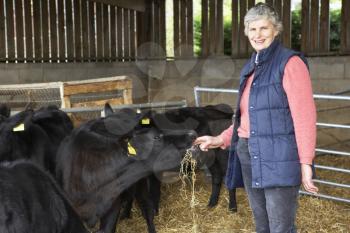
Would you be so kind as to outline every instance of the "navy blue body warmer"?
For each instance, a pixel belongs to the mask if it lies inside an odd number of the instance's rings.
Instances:
[[[283,87],[283,78],[285,65],[292,56],[299,56],[307,64],[305,58],[298,52],[283,47],[279,41],[275,40],[269,47],[259,52],[258,58],[256,53],[253,54],[250,60],[244,67],[241,73],[238,100],[234,122],[234,129],[231,143],[228,168],[226,176],[226,184],[229,188],[242,187],[243,185],[239,160],[236,153],[236,147],[238,139],[238,134],[237,130],[240,124],[240,100],[248,79],[254,72],[254,78],[251,86],[249,98],[249,115],[250,127],[249,150],[251,158],[252,172],[252,184],[245,184],[250,185],[254,188],[260,188],[301,185],[301,169],[294,130],[293,122],[286,94]]]

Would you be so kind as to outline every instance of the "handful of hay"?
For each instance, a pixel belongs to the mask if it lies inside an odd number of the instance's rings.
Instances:
[[[185,195],[184,199],[186,200],[187,198],[186,187],[186,179],[191,185],[191,197],[190,206],[192,214],[192,219],[193,223],[192,230],[193,233],[197,233],[198,231],[198,225],[197,223],[198,217],[197,213],[196,215],[195,207],[198,203],[198,200],[196,199],[195,192],[196,173],[195,171],[197,164],[197,162],[195,158],[194,159],[194,154],[199,152],[199,150],[198,146],[193,146],[189,149],[187,149],[184,157],[181,162],[180,173],[180,178],[182,182],[182,186],[181,190],[184,195]]]

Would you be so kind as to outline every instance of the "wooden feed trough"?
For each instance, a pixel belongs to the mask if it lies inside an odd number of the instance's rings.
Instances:
[[[126,76],[118,76],[114,77],[73,81],[24,84],[6,85],[0,85],[0,103],[4,103],[10,106],[12,111],[20,111],[29,106],[34,109],[50,105],[55,105],[64,109],[75,108],[101,107],[107,102],[113,105],[128,104],[132,104],[132,79]],[[100,115],[100,113],[95,111],[95,112],[76,113],[70,114],[75,124],[79,124],[77,122],[85,121]]]

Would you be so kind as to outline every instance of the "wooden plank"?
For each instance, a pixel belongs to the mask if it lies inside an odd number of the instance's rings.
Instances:
[[[102,10],[102,3],[98,3],[100,2],[96,3],[96,32],[97,42],[96,40],[97,46],[97,59],[98,61],[102,61],[103,59],[103,37],[104,37],[103,33],[103,29]]]
[[[88,11],[88,1],[86,0],[81,0],[82,19],[82,60],[84,61],[88,61],[89,57],[89,30]]]
[[[17,60],[22,61],[26,60],[25,59],[24,54],[24,28],[23,21],[24,17],[23,12],[23,7],[22,0],[15,0],[16,21],[16,28],[17,46]],[[2,8],[0,7],[0,9],[4,9]]]
[[[132,10],[144,12],[146,7],[146,0],[131,0],[133,1],[127,0],[94,0],[92,1],[98,2],[102,2],[102,3],[111,5],[120,7],[121,8],[126,8]],[[148,1],[147,3],[149,3]]]
[[[25,27],[25,35],[26,39],[25,43],[26,51],[26,60],[29,61],[33,61],[34,57],[33,56],[33,43],[32,34],[33,36],[32,29],[32,25],[31,6],[31,1],[29,0],[25,1],[24,1]],[[0,23],[5,21],[0,20],[1,21]],[[6,46],[2,47],[5,48],[5,47]]]
[[[186,56],[187,46],[188,48],[187,33],[187,29],[186,31],[187,23],[187,11],[186,0],[182,0],[181,2],[180,0],[180,46],[179,44],[180,51],[180,55],[181,57]]]
[[[238,19],[239,5],[237,0],[232,0],[232,21],[231,28],[232,32],[231,39],[232,39],[231,44],[231,56],[235,58],[237,58],[239,54],[239,23]]]
[[[320,28],[319,47],[319,51],[322,52],[328,52],[330,49],[330,38],[329,36],[330,32],[329,13],[329,0],[321,0],[321,4],[320,21]]]
[[[310,37],[309,29],[310,27],[310,18],[309,20],[310,14],[310,10],[309,8],[310,0],[302,0],[301,20],[301,51],[302,51],[307,54],[309,45]]]
[[[244,56],[248,55],[248,43],[247,38],[244,33],[244,17],[247,11],[247,5],[246,0],[240,0],[240,15],[239,34],[239,41],[240,39],[239,52],[240,56]]]
[[[166,19],[166,9],[165,0],[160,0],[160,17],[159,24],[160,22],[159,28],[160,34],[159,32],[160,38],[160,46],[162,49],[163,50],[161,55],[164,56],[166,56]],[[190,20],[189,21],[193,18],[192,17],[188,19]],[[193,31],[192,33],[192,38],[193,36]],[[189,0],[191,1],[193,0]]]
[[[73,61],[74,59],[74,40],[73,21],[73,14],[75,13],[72,8],[72,1],[74,0],[66,0],[66,23],[67,47],[67,57],[68,61]]]
[[[318,31],[319,25],[319,0],[311,0],[311,16],[310,21],[311,19],[310,28],[310,52],[316,52],[318,51],[319,43],[318,45],[319,35],[319,29]]]
[[[40,16],[41,10],[41,0],[34,0],[33,3],[33,14],[34,32],[34,45],[35,57],[35,61],[41,61],[42,59],[42,53],[41,34],[41,18],[40,20],[41,14]]]
[[[117,50],[116,43],[116,34],[117,30],[116,25],[116,8],[115,6],[111,6],[110,11],[110,18],[111,36],[110,38],[111,42],[111,59],[114,60],[115,60],[117,55],[116,50]]]
[[[94,93],[100,92],[103,91],[105,92],[109,91],[118,90],[131,89],[132,85],[131,80],[119,80],[121,81],[101,82],[92,83],[72,84],[68,84],[64,83],[64,95],[62,96],[70,96],[75,94]]]
[[[110,105],[117,105],[126,104],[130,104],[128,103],[124,103],[126,102],[124,98],[120,97],[121,98],[114,98],[101,100],[93,101],[87,101],[76,103],[72,103],[70,104],[70,108],[76,108],[89,107],[104,106],[107,101]]]
[[[158,45],[160,46],[160,36],[159,38],[160,30],[160,24],[159,20],[160,14],[160,7],[159,0],[153,0],[153,32],[152,34],[154,35],[153,40],[154,43]],[[158,46],[155,46],[153,53],[153,56],[158,57],[160,53],[159,48]]]
[[[344,53],[349,53],[350,51],[350,0],[342,0],[341,19],[341,38],[340,36],[341,44],[341,52]]]
[[[58,36],[57,34],[58,43],[57,54],[58,60],[63,61],[67,60],[66,59],[65,48],[66,43],[65,40],[65,30],[64,9],[64,1],[67,1],[65,0],[58,0],[57,4],[58,12],[58,16],[57,14],[58,20]],[[55,9],[51,9],[52,12]]]
[[[5,30],[5,18],[4,11],[2,10],[0,10],[0,61],[5,61],[6,59],[6,45],[5,40],[6,42],[5,35],[6,37]],[[4,9],[4,2],[2,1],[0,1],[0,9]]]
[[[216,37],[215,33],[216,31],[216,0],[209,0],[209,43],[209,55],[213,55],[215,54],[216,42],[217,44]]]
[[[44,62],[48,62],[50,58],[49,53],[50,55],[49,36],[49,23],[48,18],[49,20],[48,7],[48,0],[43,0],[41,1],[41,5],[42,23],[42,46],[43,60]]]
[[[274,2],[274,8],[276,12],[277,12],[280,17],[281,20],[283,16],[282,15],[282,1],[284,0],[277,0],[275,1]]]
[[[16,59],[15,54],[15,36],[14,31],[15,33],[14,20],[13,2],[12,0],[10,1],[6,1],[6,15],[8,16],[7,19],[7,37],[8,55],[8,59],[9,61],[13,61]]]
[[[217,15],[217,19],[216,24],[217,22],[216,29],[216,48],[215,48],[217,56],[218,55],[224,55],[224,37],[223,12],[223,0],[217,0],[217,11],[216,9]]]
[[[123,23],[124,33],[124,55],[125,59],[129,60],[130,58],[130,25],[129,16],[130,10],[126,9],[124,9],[124,19]]]
[[[93,2],[89,2],[89,40],[89,48],[90,52],[89,53],[89,57],[91,61],[95,61],[96,59],[96,50],[95,33],[95,21],[94,19],[95,15],[94,11],[95,3]]]
[[[57,26],[57,22],[56,5],[55,1],[51,1],[49,0],[49,12],[50,18],[51,44],[51,60],[56,61],[58,60],[58,41]],[[62,29],[64,26],[65,25],[62,25]],[[64,47],[63,45],[63,49],[64,51]],[[61,1],[60,1],[61,3],[63,2]],[[60,20],[59,17],[58,20]]]
[[[75,13],[74,14],[75,33],[75,60],[80,61],[82,60],[82,43],[81,32],[82,34],[81,25],[81,3],[80,5],[81,0],[74,0],[74,9]]]
[[[174,13],[174,55],[175,57],[179,57],[181,54],[179,50],[180,50],[180,13],[180,0],[175,0],[173,1]]]
[[[135,59],[136,53],[136,41],[135,24],[135,18],[136,12],[132,10],[130,10],[130,26],[129,24],[130,30],[130,55],[133,61]]]
[[[103,48],[104,53],[103,56],[105,61],[108,60],[109,62],[110,58],[110,35],[109,37],[110,31],[110,25],[108,9],[108,5],[103,5],[103,12],[102,10],[103,16],[102,15],[103,24],[103,33],[104,35],[103,40],[104,40],[103,44],[104,50]]]
[[[187,56],[193,57],[194,48],[193,43],[193,0],[187,0],[187,29],[188,27],[187,34],[187,39],[188,49],[186,50],[187,52]]]
[[[122,44],[123,36],[123,12],[122,8],[117,7],[117,46],[117,56],[119,59],[119,60],[123,58],[123,42]]]
[[[201,33],[202,31],[201,46],[201,56],[203,57],[207,57],[209,54],[209,34],[208,15],[208,0],[202,0],[202,9],[201,7],[202,13],[202,18],[201,20],[202,24]]]
[[[291,0],[284,0],[283,3],[283,14],[282,18],[283,26],[282,40],[284,45],[289,48],[291,48]]]
[[[247,10],[248,10],[255,5],[255,0],[248,0]],[[247,45],[248,53],[251,54],[254,50],[248,41],[247,40]],[[284,0],[280,0],[282,1]]]

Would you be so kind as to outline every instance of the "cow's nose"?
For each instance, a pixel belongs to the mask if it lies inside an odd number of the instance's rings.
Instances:
[[[192,130],[191,129],[188,133],[188,135],[193,142],[197,137],[197,135],[196,131]]]

